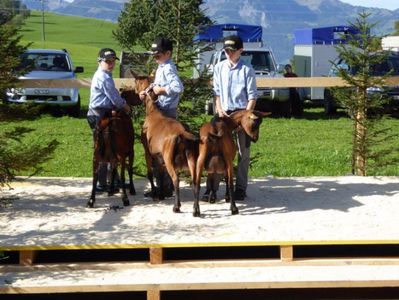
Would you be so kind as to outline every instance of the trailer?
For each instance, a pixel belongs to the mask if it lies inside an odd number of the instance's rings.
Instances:
[[[388,50],[392,51],[399,52],[399,36],[389,36],[382,38],[382,49],[384,50]]]
[[[294,33],[294,64],[296,75],[303,77],[316,77],[327,76],[331,67],[332,62],[337,58],[338,54],[336,50],[336,45],[341,44],[346,42],[346,36],[358,33],[358,29],[351,26],[339,25],[341,26],[336,26],[316,28],[297,29]],[[315,88],[302,88],[300,95],[302,101],[309,101],[321,104],[324,99],[324,88]]]

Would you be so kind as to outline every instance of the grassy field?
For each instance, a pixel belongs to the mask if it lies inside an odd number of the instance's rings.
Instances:
[[[263,122],[259,141],[251,147],[252,160],[250,172],[250,177],[275,176],[312,176],[345,175],[351,173],[351,121],[343,114],[331,119],[325,117],[321,109],[317,108],[307,108],[302,119],[267,118]],[[36,139],[45,142],[56,138],[60,144],[52,159],[43,166],[43,170],[38,176],[58,176],[91,177],[92,138],[85,116],[89,94],[88,89],[81,89],[82,107],[82,114],[80,118],[72,118],[67,116],[57,117],[43,114],[34,120],[13,122],[0,122],[0,130],[7,130],[16,126],[22,126],[36,129],[24,142],[29,143]],[[46,13],[46,41],[42,42],[41,27],[41,19],[38,12],[33,12],[32,16],[27,20],[21,31],[24,43],[33,42],[31,47],[40,48],[66,48],[71,54],[75,64],[84,67],[86,71],[79,76],[83,78],[91,77],[96,68],[96,59],[98,50],[102,47],[112,47],[119,53],[120,49],[117,43],[112,37],[112,31],[116,25],[105,21],[84,18],[60,16]],[[135,149],[136,153],[135,168],[137,174],[144,174],[144,163],[142,145],[136,142]],[[391,166],[371,171],[370,175],[399,175],[399,166]],[[399,133],[399,119],[394,119],[383,121],[395,131]],[[399,140],[390,140],[391,145],[395,145],[399,150]],[[141,124],[135,119],[135,126],[138,132]],[[26,173],[17,175],[29,175]]]

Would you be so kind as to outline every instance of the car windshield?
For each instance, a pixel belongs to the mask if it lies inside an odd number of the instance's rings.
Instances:
[[[71,70],[70,65],[69,65],[65,54],[55,53],[24,53],[21,57],[21,68],[27,68],[31,71],[45,71],[66,72],[70,72]]]
[[[246,51],[244,50],[241,55],[241,59],[246,63],[252,65],[255,71],[275,71],[274,65],[269,51]],[[225,53],[223,51],[221,59],[222,60],[226,59]]]

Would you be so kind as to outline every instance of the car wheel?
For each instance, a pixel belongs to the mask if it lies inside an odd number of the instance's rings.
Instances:
[[[67,111],[68,115],[72,116],[73,117],[78,118],[80,115],[81,105],[80,94],[78,97],[78,101],[75,105],[68,108]]]
[[[336,114],[337,110],[337,108],[333,97],[330,90],[329,89],[325,89],[324,94],[324,109],[325,115],[331,115]]]

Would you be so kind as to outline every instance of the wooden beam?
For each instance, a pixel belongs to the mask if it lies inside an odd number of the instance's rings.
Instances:
[[[163,248],[158,247],[156,248],[151,248],[149,249],[150,255],[150,263],[153,264],[162,264],[163,262]]]
[[[35,260],[37,255],[37,251],[33,250],[24,250],[19,252],[19,264],[21,265],[28,266],[33,264]]]
[[[159,300],[161,299],[160,294],[160,290],[148,290],[147,293],[147,300]]]
[[[40,79],[35,80],[31,79],[23,79],[19,80],[19,87],[24,88],[90,88],[91,84],[91,78],[84,78],[82,79]],[[117,89],[124,88],[132,89],[135,85],[135,79],[131,78],[115,78],[114,81]]]
[[[280,246],[280,255],[281,261],[285,261],[283,262],[289,261],[293,261],[293,246],[289,245],[290,246]]]
[[[283,77],[279,78],[257,78],[256,81],[258,87],[272,87],[276,88],[299,87],[344,87],[349,85],[339,77],[306,77],[286,78]],[[87,78],[83,79],[51,79],[45,80],[21,79],[19,82],[19,87],[28,88],[90,88],[91,82],[91,78]],[[122,88],[126,88],[130,89],[135,87],[135,80],[132,78],[114,78],[115,84],[118,89]],[[386,83],[389,86],[399,85],[399,76],[395,76],[387,78]]]

